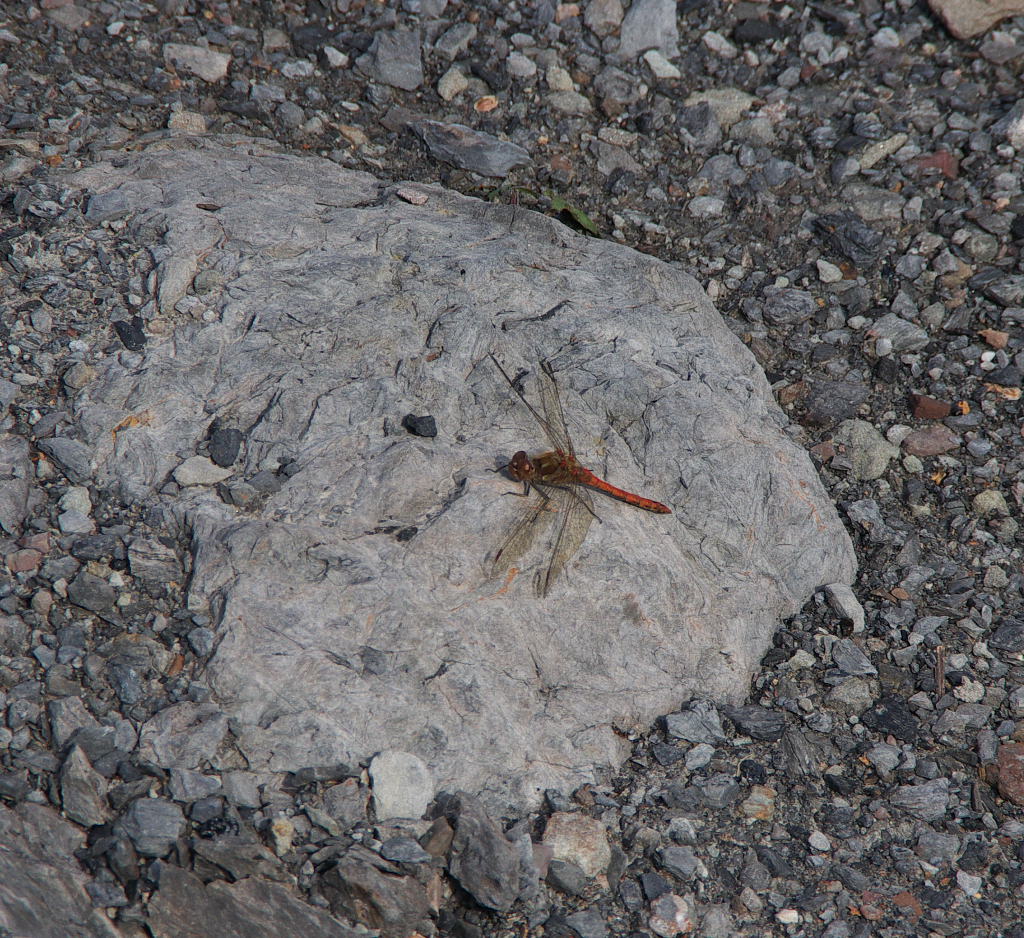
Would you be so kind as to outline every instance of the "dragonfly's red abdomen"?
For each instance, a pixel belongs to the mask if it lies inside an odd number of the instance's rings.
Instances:
[[[671,510],[666,506],[651,499],[624,490],[616,487],[595,475],[589,470],[577,464],[574,473],[577,479],[583,484],[597,489],[612,497],[642,509],[657,513],[671,514]]]

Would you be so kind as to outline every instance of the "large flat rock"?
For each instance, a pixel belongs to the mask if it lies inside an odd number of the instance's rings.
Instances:
[[[74,403],[77,425],[95,463],[94,482],[128,500],[162,505],[169,524],[190,523],[195,555],[188,604],[215,614],[218,644],[208,666],[212,683],[254,770],[265,774],[360,760],[388,748],[415,753],[430,767],[437,788],[479,790],[491,804],[531,806],[545,788],[572,788],[629,755],[618,729],[641,728],[694,694],[739,703],[777,625],[824,583],[852,581],[855,565],[851,544],[805,453],[791,441],[763,373],[694,280],[666,264],[609,242],[585,239],[552,220],[519,208],[494,206],[426,185],[388,186],[320,159],[286,156],[247,146],[179,143],[73,173],[67,181],[95,192],[97,217],[111,205],[126,206],[136,238],[156,240],[227,286],[202,296],[208,315],[151,337],[145,351],[104,357]],[[537,362],[551,360],[581,460],[612,482],[669,504],[674,514],[657,516],[602,498],[587,539],[545,599],[536,598],[532,581],[544,552],[529,553],[513,577],[494,579],[487,561],[522,502],[506,494],[520,489],[500,469],[516,449],[546,449],[540,431],[487,356],[525,374],[524,391],[535,402]],[[279,466],[280,489],[242,511],[221,501],[215,486],[165,487],[174,469],[206,439],[214,421],[244,432],[244,452],[227,484]],[[437,437],[414,436],[401,425],[406,414],[435,417]]]
[[[0,806],[0,934],[15,936],[67,936],[71,938],[116,938],[121,934],[102,909],[93,908],[91,900],[84,887],[93,878],[82,871],[79,861],[73,855],[75,850],[85,845],[86,832],[62,818],[51,808],[24,802],[13,810]]]

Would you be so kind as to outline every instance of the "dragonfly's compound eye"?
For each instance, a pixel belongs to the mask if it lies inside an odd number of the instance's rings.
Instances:
[[[525,481],[531,478],[534,473],[534,469],[525,451],[518,451],[512,458],[508,466],[508,471],[513,478],[519,481]]]

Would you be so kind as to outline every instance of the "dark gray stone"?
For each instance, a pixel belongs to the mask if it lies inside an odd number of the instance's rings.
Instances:
[[[433,928],[430,918],[430,910],[424,887],[413,877],[389,875],[379,870],[371,863],[345,857],[323,875],[321,887],[335,914],[380,931],[381,938],[405,938],[415,931]]]
[[[181,809],[177,804],[162,798],[141,798],[132,802],[115,826],[115,833],[122,833],[128,837],[140,855],[151,857],[161,857],[166,855],[184,831],[185,820]]]
[[[171,771],[170,794],[174,801],[189,803],[208,797],[221,788],[221,782],[220,778],[187,769],[176,768]]]
[[[127,906],[128,902],[121,884],[93,880],[85,884],[85,889],[89,896],[94,908],[119,908]]]
[[[77,484],[84,485],[92,481],[92,470],[90,465],[91,449],[83,443],[66,437],[56,437],[52,439],[40,440],[37,445],[39,449],[45,453],[61,468],[71,481]]]
[[[73,746],[62,767],[60,777],[62,807],[67,817],[87,827],[106,823],[114,819],[106,797],[107,787],[107,780],[93,769],[79,746]]]
[[[192,873],[166,864],[161,871],[159,887],[149,901],[146,925],[154,938],[280,938],[284,936],[317,936],[321,938],[356,938],[356,932],[340,923],[329,914],[295,897],[287,887],[253,877],[231,884],[217,880],[206,885]]]
[[[532,161],[528,152],[519,146],[499,139],[482,131],[476,131],[461,124],[422,120],[411,126],[422,137],[434,159],[489,177],[504,177],[515,167],[529,166]]]
[[[509,844],[500,828],[490,817],[479,800],[465,792],[459,791],[445,813],[454,831],[450,855],[449,872],[480,904],[500,912],[506,912],[518,896],[519,862],[515,849]]]
[[[833,645],[832,657],[835,664],[845,675],[877,675],[877,670],[862,650],[850,639],[842,639]]]
[[[93,612],[105,612],[113,605],[117,597],[117,591],[104,580],[87,572],[81,572],[68,584],[67,591],[69,601],[83,608]]]
[[[219,428],[211,434],[209,452],[210,458],[216,465],[226,468],[232,466],[237,459],[245,436],[238,428]]]
[[[667,715],[664,719],[666,731],[671,737],[694,743],[713,743],[725,740],[726,736],[722,728],[719,714],[712,701],[698,700],[692,702],[687,710]]]
[[[724,711],[726,715],[733,723],[739,732],[758,740],[773,742],[781,738],[786,726],[785,718],[781,713],[754,705],[729,708]]]
[[[576,896],[582,895],[588,884],[588,880],[582,869],[571,861],[554,859],[549,862],[547,874],[545,881],[551,886],[566,894]]]
[[[0,920],[8,934],[20,936],[67,936],[71,938],[117,938],[124,935],[101,909],[94,908],[85,887],[93,880],[84,871],[73,853],[85,844],[85,831],[61,818],[53,808],[26,803],[13,810],[0,806],[0,905]]]
[[[568,916],[565,920],[573,930],[582,938],[604,938],[608,933],[606,918],[598,909],[587,909]]]
[[[791,326],[804,322],[812,317],[819,309],[813,296],[808,291],[770,286],[764,289],[765,302],[764,315],[768,322],[776,326]]]
[[[663,868],[682,880],[689,880],[697,871],[701,863],[689,846],[668,846],[660,848],[658,854]]]
[[[409,837],[397,836],[387,841],[380,847],[380,855],[388,860],[399,863],[424,863],[429,861],[430,857],[416,841]]]
[[[421,59],[419,31],[395,30],[379,30],[366,53],[356,59],[356,67],[373,80],[408,91],[416,90],[424,81]]]

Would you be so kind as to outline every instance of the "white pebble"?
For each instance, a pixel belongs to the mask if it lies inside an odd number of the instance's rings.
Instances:
[[[703,41],[708,48],[725,59],[734,59],[738,54],[738,50],[723,36],[719,33],[714,31],[707,31],[703,37]]]

